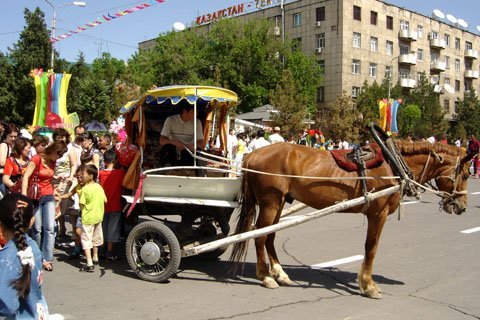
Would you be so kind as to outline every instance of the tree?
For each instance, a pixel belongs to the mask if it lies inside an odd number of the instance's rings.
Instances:
[[[88,65],[86,64],[84,54],[80,52],[76,62],[69,68],[68,72],[72,75],[69,84],[69,88],[67,94],[67,108],[69,113],[75,112],[79,113],[83,108],[82,103],[82,81],[90,77],[92,73]],[[83,120],[81,117],[80,119],[82,122]]]
[[[306,112],[309,118],[317,114],[316,92],[323,79],[322,71],[320,66],[314,58],[305,56],[303,53],[296,51],[292,51],[286,58],[286,68],[292,73],[299,96],[301,96],[305,103]]]
[[[464,94],[464,100],[458,103],[457,109],[458,108],[457,112],[454,116],[455,124],[453,127],[457,127],[457,130],[461,130],[460,125],[467,134],[474,134],[478,137],[480,133],[480,102],[474,89],[473,88]],[[458,138],[465,138],[465,134],[460,136],[456,133]]]
[[[284,132],[294,133],[304,128],[304,124],[303,123],[307,114],[305,106],[305,101],[301,94],[297,90],[293,76],[290,70],[284,70],[282,76],[282,77],[275,90],[272,94],[270,100],[270,104],[276,108],[279,111],[273,115],[273,120],[274,124],[280,126]]]
[[[33,118],[35,99],[34,80],[29,76],[31,69],[40,68],[47,70],[49,66],[52,47],[49,41],[49,34],[44,19],[44,14],[38,7],[32,12],[27,9],[24,10],[25,26],[16,44],[14,44],[13,49],[9,49],[15,76],[15,85],[14,87],[16,100],[15,104],[11,106],[10,115],[10,119],[20,125],[23,125],[31,122]]]
[[[330,114],[328,119],[322,123],[322,129],[326,129],[323,133],[330,135],[331,138],[335,140],[340,139],[345,139],[351,142],[358,143],[360,140],[360,132],[363,128],[361,126],[361,122],[359,118],[359,114],[355,108],[355,103],[352,97],[343,92],[343,94],[337,97],[335,101],[329,105]]]
[[[400,136],[405,136],[412,133],[416,127],[420,125],[419,121],[421,120],[421,113],[420,109],[417,105],[411,104],[400,108],[398,116],[399,120],[398,121],[398,125],[400,132]]]
[[[448,127],[448,123],[445,119],[445,113],[442,109],[439,99],[439,94],[434,92],[434,85],[430,84],[425,73],[421,73],[417,85],[406,97],[404,101],[404,105],[417,105],[421,112],[420,119],[413,128],[413,134],[418,137],[438,136],[447,132]],[[399,112],[399,118],[401,118],[403,114]]]
[[[82,122],[88,122],[94,120],[104,123],[108,123],[117,116],[116,114],[112,114],[111,110],[104,107],[109,105],[109,90],[104,81],[100,81],[92,75],[79,79],[78,83],[79,85],[79,93],[76,99],[76,111],[79,117]]]
[[[16,103],[15,88],[15,83],[13,66],[10,62],[9,57],[0,52],[0,84],[1,82],[0,91],[0,110],[1,120],[9,122],[15,120],[11,118],[12,105],[13,107]]]

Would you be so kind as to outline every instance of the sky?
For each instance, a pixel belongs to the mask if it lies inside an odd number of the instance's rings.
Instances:
[[[162,33],[171,31],[175,22],[180,22],[188,26],[199,16],[240,4],[253,4],[254,0],[166,0],[162,3],[158,3],[154,0],[135,1],[131,0],[84,0],[88,4],[84,7],[71,6],[57,7],[72,2],[68,0],[50,0],[57,8],[57,35],[76,29],[105,15],[113,15],[119,11],[126,10],[144,3],[151,3],[153,6],[120,17],[79,33],[54,44],[61,57],[70,61],[76,61],[81,50],[84,54],[88,63],[107,51],[114,57],[125,60],[131,57],[137,50],[139,42],[155,38]],[[0,12],[0,51],[4,53],[18,41],[19,35],[24,27],[24,20],[23,13],[25,7],[33,11],[38,6],[45,14],[46,25],[50,28],[53,14],[53,10],[45,0],[2,0]],[[445,14],[449,13],[468,22],[468,30],[480,34],[476,28],[480,23],[479,0],[388,0],[389,3],[426,15],[431,16],[434,9],[439,9]],[[253,5],[248,11],[255,10]],[[273,0],[274,4],[281,0]]]

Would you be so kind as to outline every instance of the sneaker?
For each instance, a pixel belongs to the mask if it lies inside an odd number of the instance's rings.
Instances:
[[[95,266],[93,265],[85,265],[80,268],[81,273],[82,272],[94,273],[92,272],[94,272]]]

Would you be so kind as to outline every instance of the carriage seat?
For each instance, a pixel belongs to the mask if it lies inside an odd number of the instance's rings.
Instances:
[[[384,159],[381,149],[376,143],[371,143],[371,144],[361,147],[360,154],[360,158],[364,161],[366,169],[370,169],[375,168],[379,166],[383,163]],[[344,150],[332,150],[331,154],[334,159],[339,167],[348,172],[358,171],[359,167],[358,163],[355,159],[355,150],[351,149]]]

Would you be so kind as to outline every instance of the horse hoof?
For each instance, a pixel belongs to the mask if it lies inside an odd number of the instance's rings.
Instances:
[[[285,286],[289,286],[293,284],[293,283],[289,277],[287,276],[285,277],[278,277],[276,280],[276,282],[280,285]]]
[[[374,287],[377,292],[380,293],[382,292],[381,288],[376,284],[374,284]]]
[[[279,288],[279,286],[277,282],[272,278],[266,276],[262,282],[262,283],[266,288],[270,289],[274,289]]]
[[[369,290],[371,291],[366,291],[362,294],[365,296],[372,299],[382,299],[383,297],[378,291],[374,290]]]

